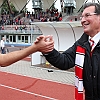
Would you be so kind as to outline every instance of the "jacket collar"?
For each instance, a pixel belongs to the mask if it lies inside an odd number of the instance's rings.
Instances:
[[[97,47],[99,47],[100,49],[100,39],[97,45]]]
[[[79,40],[79,44],[83,47],[89,51],[90,51],[90,45],[88,40],[89,36],[85,33],[83,33],[83,34]]]
[[[89,51],[90,51],[90,45],[88,39],[89,39],[89,35],[88,35],[85,33],[83,33],[83,34],[79,40],[78,41],[81,46]],[[100,48],[100,40],[97,45],[98,48]]]

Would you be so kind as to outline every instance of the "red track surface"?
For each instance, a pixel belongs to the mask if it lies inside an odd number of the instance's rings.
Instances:
[[[68,85],[55,82],[48,81],[35,78],[28,77],[26,76],[22,76],[9,73],[4,72],[0,72],[0,100],[74,100],[74,86],[72,86]]]

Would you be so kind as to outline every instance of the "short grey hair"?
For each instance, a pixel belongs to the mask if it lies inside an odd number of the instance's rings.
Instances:
[[[93,6],[95,6],[95,12],[93,13],[98,13],[96,14],[100,15],[100,4],[96,3],[88,2],[90,3],[85,3],[83,6],[83,10],[88,7]]]

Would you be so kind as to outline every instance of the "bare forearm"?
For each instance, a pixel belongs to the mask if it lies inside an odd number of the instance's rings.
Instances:
[[[0,54],[0,66],[3,66],[1,67],[5,66],[4,67],[7,66],[15,62],[20,60],[29,55],[38,51],[43,52],[43,53],[52,51],[54,47],[54,40],[53,42],[51,38],[50,41],[45,41],[45,40],[44,36],[43,38],[39,40],[39,42],[33,44],[32,46],[28,47],[23,50],[16,51],[6,54]]]
[[[27,48],[26,48],[23,50],[22,50],[11,52],[7,54],[1,54],[0,61],[0,66],[7,66],[15,62],[20,60],[33,53],[37,51],[37,48],[34,46],[36,45],[32,46],[31,46]]]

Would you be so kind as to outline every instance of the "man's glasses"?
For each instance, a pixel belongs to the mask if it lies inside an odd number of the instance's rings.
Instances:
[[[86,13],[86,14],[81,16],[80,19],[84,18],[88,18],[93,15],[97,15],[97,13]]]

